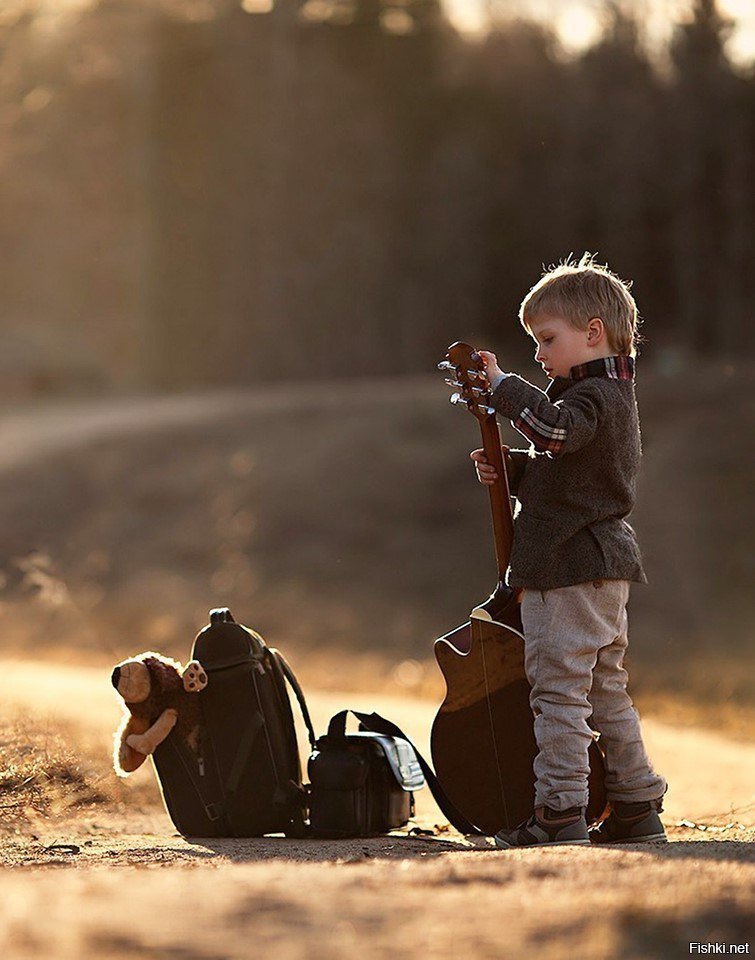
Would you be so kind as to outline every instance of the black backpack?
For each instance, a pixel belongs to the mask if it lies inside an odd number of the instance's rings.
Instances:
[[[210,611],[210,624],[197,635],[191,656],[200,662],[208,675],[208,686],[198,694],[202,715],[197,752],[172,732],[155,751],[153,759],[167,810],[178,831],[185,836],[208,837],[250,837],[282,832],[289,836],[303,836],[306,830],[307,797],[302,781],[296,732],[286,684],[294,690],[306,723],[311,746],[315,744],[315,735],[301,688],[281,653],[267,646],[259,634],[235,622],[227,607]]]

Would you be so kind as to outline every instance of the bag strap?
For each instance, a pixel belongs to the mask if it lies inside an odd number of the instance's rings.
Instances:
[[[220,821],[221,828],[226,833],[230,831],[224,799],[213,801],[208,799],[199,780],[192,769],[192,764],[188,762],[178,742],[173,736],[169,736],[160,746],[164,749],[172,749],[174,755],[178,758],[194,789],[204,809],[208,819],[213,823]]]
[[[276,659],[281,668],[282,672],[292,689],[296,697],[307,729],[309,741],[312,748],[315,748],[316,738],[315,732],[303,691],[292,669],[279,650],[270,647],[270,651]]]
[[[371,732],[402,738],[410,744],[414,750],[435,802],[451,824],[464,835],[486,835],[484,831],[477,827],[462,814],[448,798],[432,768],[422,756],[412,741],[399,727],[376,713],[367,714],[351,710],[341,712],[332,718],[328,730],[330,736],[332,727],[335,735],[344,735],[346,719],[346,715],[349,711],[358,719],[363,728]]]
[[[350,712],[355,716],[359,716],[355,712],[347,709],[334,715],[330,720],[327,731],[327,737],[330,739],[344,739],[345,735],[347,716]]]
[[[250,756],[258,735],[265,723],[263,715],[258,709],[247,722],[240,738],[237,749],[225,786],[228,793],[234,793],[240,784],[243,773]]]

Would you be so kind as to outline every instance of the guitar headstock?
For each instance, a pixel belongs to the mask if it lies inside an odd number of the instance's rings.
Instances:
[[[464,404],[477,419],[482,420],[492,415],[494,412],[489,403],[490,397],[490,385],[485,374],[483,360],[472,346],[464,342],[456,342],[448,348],[445,360],[438,364],[438,369],[454,373],[452,378],[444,381],[457,390],[450,399],[453,404]]]

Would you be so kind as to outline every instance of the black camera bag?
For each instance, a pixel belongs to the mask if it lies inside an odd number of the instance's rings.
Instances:
[[[329,838],[362,837],[383,834],[405,825],[414,815],[414,791],[424,786],[425,781],[419,761],[412,745],[405,738],[369,731],[362,724],[359,733],[345,734],[347,710],[343,710],[332,717],[326,735],[318,739],[308,762],[310,783],[310,825],[313,836]]]

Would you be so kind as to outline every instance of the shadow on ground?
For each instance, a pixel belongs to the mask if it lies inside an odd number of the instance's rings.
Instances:
[[[253,862],[267,860],[355,862],[373,859],[399,859],[441,855],[456,852],[491,852],[495,850],[489,838],[452,839],[390,836],[386,837],[343,840],[296,840],[281,838],[239,839],[211,839],[197,838],[187,841],[191,846],[180,854],[182,858],[205,857],[210,853],[233,862]],[[755,842],[731,841],[677,841],[664,844],[636,844],[616,845],[609,848],[639,855],[650,855],[659,860],[701,859],[737,862],[755,862]],[[600,856],[605,853],[605,848],[592,847],[595,855]],[[499,855],[504,859],[507,852],[500,851]]]
[[[457,851],[468,852],[478,849],[491,850],[490,846],[485,838],[470,841],[431,837],[409,837],[405,835],[390,835],[381,837],[334,840],[321,839],[259,838],[192,838],[186,842],[191,845],[182,855],[205,857],[209,853],[236,863],[272,860],[311,862],[360,862],[368,860],[400,859],[436,856]]]

